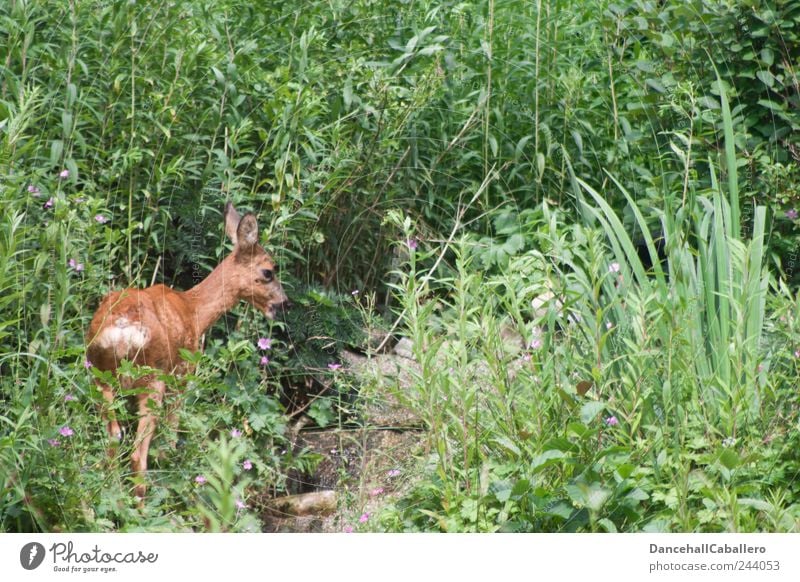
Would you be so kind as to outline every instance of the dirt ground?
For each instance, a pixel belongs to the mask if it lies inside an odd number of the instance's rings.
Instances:
[[[320,455],[322,459],[313,475],[292,475],[291,489],[294,495],[274,499],[265,497],[261,502],[263,523],[267,532],[341,532],[356,528],[360,519],[375,515],[381,507],[411,485],[410,478],[420,453],[424,453],[426,436],[421,423],[402,403],[404,396],[413,385],[414,360],[394,352],[368,358],[352,352],[345,353],[346,371],[361,388],[360,403],[363,407],[359,420],[353,426],[329,430],[307,429],[298,431],[295,443],[296,450],[305,449]]]

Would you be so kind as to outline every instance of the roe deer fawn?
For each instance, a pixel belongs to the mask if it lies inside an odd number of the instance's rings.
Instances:
[[[258,242],[259,234],[255,216],[247,213],[241,218],[231,203],[227,203],[224,214],[225,230],[234,245],[233,251],[204,280],[188,291],[180,292],[160,284],[144,289],[127,289],[110,293],[102,301],[91,322],[87,335],[87,356],[90,362],[100,370],[115,372],[121,360],[158,369],[175,376],[185,374],[191,367],[179,357],[179,349],[198,351],[202,334],[221,316],[241,300],[245,300],[271,319],[290,304],[277,277],[274,261]],[[131,460],[136,483],[134,491],[143,503],[149,446],[157,424],[156,412],[151,405],[161,406],[166,392],[166,384],[152,374],[126,384],[121,378],[122,386],[142,389],[135,396],[139,419]],[[114,441],[121,440],[122,432],[111,407],[115,395],[110,385],[97,381],[98,385],[109,408],[103,414],[109,436]]]

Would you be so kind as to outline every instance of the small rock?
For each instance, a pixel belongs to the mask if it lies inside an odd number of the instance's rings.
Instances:
[[[394,354],[407,359],[416,360],[413,352],[413,345],[412,341],[408,338],[401,338],[395,346],[393,350]]]
[[[284,516],[292,516],[299,517],[312,515],[319,516],[324,516],[333,513],[337,507],[337,494],[332,489],[275,498],[265,504],[268,509],[278,512]]]

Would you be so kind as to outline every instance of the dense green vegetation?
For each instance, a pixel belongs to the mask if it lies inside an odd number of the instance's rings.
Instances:
[[[259,530],[251,497],[286,490],[287,474],[315,465],[315,455],[290,453],[285,392],[310,377],[341,384],[338,398],[352,391],[344,375],[327,369],[351,337],[353,312],[411,339],[415,347],[414,386],[396,394],[425,421],[426,452],[399,497],[360,528],[393,531],[785,531],[800,530],[800,446],[797,381],[800,358],[798,235],[800,1],[454,1],[306,0],[301,4],[243,0],[133,2],[118,0],[7,0],[0,13],[0,531]],[[288,348],[292,337],[316,337],[311,316],[271,324],[244,304],[209,332],[196,374],[187,379],[177,450],[158,439],[147,505],[136,507],[126,461],[108,462],[97,391],[85,362],[83,334],[99,299],[111,289],[162,282],[185,289],[198,282],[227,251],[220,218],[225,200],[257,212],[287,290],[325,331],[347,328],[348,337],[304,352]],[[319,400],[309,413],[320,426],[335,421],[335,400]],[[268,366],[257,339],[272,338]],[[531,304],[550,292],[556,297],[537,309]]]

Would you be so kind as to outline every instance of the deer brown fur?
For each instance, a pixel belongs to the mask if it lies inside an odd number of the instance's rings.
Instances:
[[[233,205],[228,203],[225,208],[225,230],[234,245],[233,251],[199,284],[183,293],[160,284],[143,289],[128,289],[112,292],[103,299],[92,320],[87,333],[87,358],[100,370],[116,372],[121,360],[161,370],[170,375],[180,376],[190,371],[189,365],[180,358],[179,350],[199,351],[202,335],[217,319],[241,300],[245,300],[271,319],[289,303],[276,274],[275,262],[259,243],[259,233],[255,216],[250,213],[241,218]],[[136,478],[135,494],[143,499],[146,489],[145,481],[149,446],[157,425],[157,413],[163,402],[166,390],[166,383],[154,375],[148,375],[132,383],[120,378],[121,386],[139,388],[135,397],[139,420],[131,460],[133,473]],[[112,386],[97,381],[107,405],[104,414],[108,434],[114,443],[122,438],[122,430],[111,408],[114,398]]]

